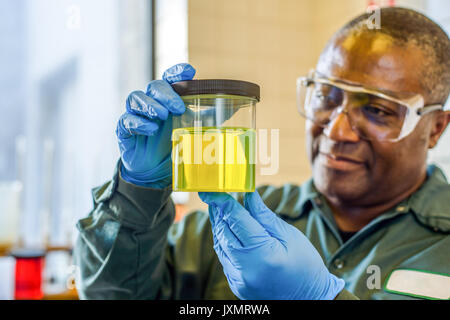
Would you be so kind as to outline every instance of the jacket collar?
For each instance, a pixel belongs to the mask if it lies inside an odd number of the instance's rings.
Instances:
[[[429,165],[427,169],[427,179],[421,187],[413,194],[409,198],[407,202],[411,210],[420,222],[432,228],[436,231],[450,232],[450,186],[445,175],[441,169],[435,165]]]
[[[389,210],[383,215],[388,215],[391,217],[408,212],[412,212],[420,222],[436,231],[450,232],[450,186],[445,175],[441,169],[435,165],[429,165],[427,168],[427,179],[420,188],[406,199],[397,204],[393,210]],[[313,202],[320,203],[325,201],[324,197],[317,191],[311,178],[300,186],[299,198],[294,210],[289,212],[281,210],[281,214],[293,218],[298,218],[308,210],[307,205]]]

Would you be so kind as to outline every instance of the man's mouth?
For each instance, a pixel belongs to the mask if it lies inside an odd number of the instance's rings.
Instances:
[[[317,160],[323,165],[329,168],[336,169],[334,170],[349,171],[356,170],[360,169],[365,168],[365,161],[347,156],[330,153],[319,152],[318,158]]]

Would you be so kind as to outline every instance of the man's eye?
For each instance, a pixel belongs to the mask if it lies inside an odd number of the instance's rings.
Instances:
[[[322,108],[324,107],[328,108],[332,108],[336,107],[336,99],[332,95],[325,93],[321,91],[316,91],[314,94],[314,99],[320,104]]]
[[[326,97],[322,92],[318,91],[315,92],[315,97],[320,100],[323,101],[327,98]]]
[[[383,117],[390,116],[392,113],[383,108],[373,105],[366,105],[362,107],[364,112],[368,114],[373,115],[379,117]]]

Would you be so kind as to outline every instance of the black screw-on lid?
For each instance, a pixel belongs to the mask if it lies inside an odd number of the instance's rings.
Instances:
[[[238,80],[218,79],[204,79],[202,80],[193,80],[176,82],[172,84],[172,88],[181,96],[203,94],[227,94],[244,96],[260,100],[260,87],[256,84],[250,82]]]

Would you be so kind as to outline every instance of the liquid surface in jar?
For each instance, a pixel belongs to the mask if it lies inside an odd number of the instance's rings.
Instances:
[[[175,129],[172,134],[173,152],[172,150],[173,185],[173,191],[234,192],[253,192],[255,188],[255,153],[256,133],[254,129],[234,127],[192,127]]]

